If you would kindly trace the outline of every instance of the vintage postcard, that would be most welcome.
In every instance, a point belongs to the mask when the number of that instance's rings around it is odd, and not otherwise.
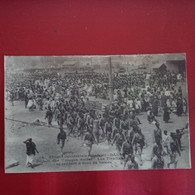
[[[78,171],[117,170],[174,169],[182,169],[191,168],[188,111],[187,76],[186,67],[186,55],[182,53],[174,54],[118,55],[94,56],[5,56],[4,60],[5,80],[4,89],[5,93],[5,173]]]

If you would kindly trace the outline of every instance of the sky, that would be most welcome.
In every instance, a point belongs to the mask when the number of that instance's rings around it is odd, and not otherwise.
[[[145,64],[153,65],[157,63],[165,63],[167,59],[168,60],[185,60],[186,56],[182,53],[178,53],[180,54],[155,54],[133,55],[122,55],[100,56],[5,56],[5,69],[13,69],[11,68],[18,69],[43,68],[58,67],[60,67],[62,64],[67,65],[76,64],[81,66],[100,65],[100,68],[104,67],[110,63],[110,58],[113,65],[118,65],[127,64],[130,66],[137,66]]]

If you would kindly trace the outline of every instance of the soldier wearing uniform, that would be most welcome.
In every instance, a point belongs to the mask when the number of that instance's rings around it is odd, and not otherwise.
[[[160,124],[157,122],[154,124],[156,125],[156,129],[154,129],[154,140],[160,148],[162,153],[163,150],[162,143],[162,132],[160,128]]]
[[[111,143],[111,139],[112,129],[112,124],[110,119],[108,117],[108,120],[105,124],[105,131],[108,143],[109,145]]]
[[[99,143],[99,121],[97,117],[95,115],[95,119],[93,121],[93,132],[96,142]]]
[[[154,169],[163,169],[164,167],[164,163],[165,165],[163,157],[158,153],[157,152],[152,160],[152,164],[151,168]]]
[[[78,136],[81,136],[81,139],[83,139],[85,126],[84,117],[82,113],[80,111],[78,121],[77,123],[78,127]]]
[[[131,155],[133,155],[133,146],[131,142],[130,142],[128,138],[127,141],[126,141],[122,144],[122,148],[121,151],[124,161],[124,168],[128,160],[128,156]]]
[[[169,169],[170,167],[171,166],[169,165],[174,164],[174,168],[177,168],[178,158],[178,153],[180,157],[181,155],[180,150],[177,138],[176,137],[175,133],[171,133],[171,136],[172,140],[170,142],[170,147],[171,151],[170,156],[170,161],[167,166],[168,166]]]
[[[119,132],[115,134],[112,144],[112,146],[115,142],[116,143],[116,147],[120,154],[122,146],[122,145],[125,140],[124,134],[123,136],[121,129],[120,131],[119,129]]]
[[[105,118],[105,114],[103,114],[100,119],[100,128],[102,132],[101,134],[102,138],[105,138],[105,133],[104,129],[106,121]]]
[[[140,127],[135,134],[133,139],[132,142],[133,147],[134,145],[135,154],[138,154],[138,157],[140,161],[140,165],[142,165],[142,161],[141,157],[143,148],[145,144],[145,138],[141,131]]]
[[[88,157],[91,158],[91,156],[92,146],[95,140],[95,139],[91,131],[87,131],[87,132],[84,138],[84,142],[83,145],[87,147],[88,147]]]

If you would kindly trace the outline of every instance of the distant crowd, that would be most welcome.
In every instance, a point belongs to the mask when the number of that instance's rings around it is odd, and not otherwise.
[[[112,75],[113,97],[113,101],[104,108],[90,108],[89,103],[92,96],[96,101],[109,100],[109,78],[107,73],[79,74],[65,74],[64,77],[60,77],[56,74],[39,73],[27,75],[14,74],[6,79],[6,90],[5,95],[7,100],[14,106],[15,101],[23,101],[26,109],[33,111],[34,109],[45,110],[45,119],[47,120],[48,126],[52,126],[53,121],[56,121],[60,130],[57,136],[57,141],[61,148],[62,154],[65,144],[65,140],[70,136],[83,140],[83,146],[87,146],[89,158],[91,157],[92,147],[94,143],[98,144],[104,142],[110,145],[116,145],[116,149],[123,159],[124,169],[138,169],[143,163],[142,152],[147,146],[144,133],[140,127],[141,122],[138,116],[142,113],[146,113],[147,121],[154,129],[152,135],[154,142],[152,147],[151,166],[152,169],[156,169],[169,167],[173,164],[176,169],[178,158],[181,154],[182,146],[181,139],[185,131],[188,127],[186,124],[182,127],[170,133],[166,130],[162,131],[158,120],[159,112],[163,112],[162,121],[169,123],[172,113],[179,118],[183,115],[187,115],[188,111],[185,87],[185,77],[180,73],[173,73],[166,71],[167,72],[139,73],[128,74],[121,76],[116,73]],[[165,166],[164,157],[170,155],[170,162]]]

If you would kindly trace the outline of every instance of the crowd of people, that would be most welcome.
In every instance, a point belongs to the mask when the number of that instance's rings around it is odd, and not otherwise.
[[[160,127],[160,121],[158,120],[159,112],[163,112],[162,119],[167,124],[170,120],[170,114],[173,113],[179,117],[187,114],[187,100],[181,86],[186,78],[178,77],[178,73],[172,73],[167,71],[162,74],[162,72],[144,73],[134,73],[121,76],[116,73],[112,75],[113,98],[112,102],[107,104],[104,108],[92,108],[90,105],[90,98],[93,97],[98,101],[109,99],[109,77],[107,73],[73,74],[67,74],[60,76],[55,73],[50,74],[34,73],[27,75],[14,74],[7,78],[6,85],[6,99],[11,102],[14,107],[14,101],[23,101],[26,109],[33,111],[34,109],[45,110],[45,117],[50,127],[56,121],[60,130],[57,136],[57,143],[60,144],[62,154],[65,144],[65,140],[70,136],[83,141],[83,145],[88,149],[88,157],[92,157],[92,152],[93,144],[99,144],[103,142],[109,145],[115,145],[117,151],[120,155],[125,169],[139,169],[143,164],[142,153],[144,149],[148,147],[145,138],[144,132],[141,128],[140,114],[145,113],[148,122],[154,130],[151,136],[154,141],[151,152],[151,169],[170,168],[172,164],[177,167],[178,158],[181,154],[182,147],[181,138],[188,126],[173,130],[170,133],[166,130],[162,131]],[[164,159],[166,155],[170,156],[170,161],[166,166]]]

